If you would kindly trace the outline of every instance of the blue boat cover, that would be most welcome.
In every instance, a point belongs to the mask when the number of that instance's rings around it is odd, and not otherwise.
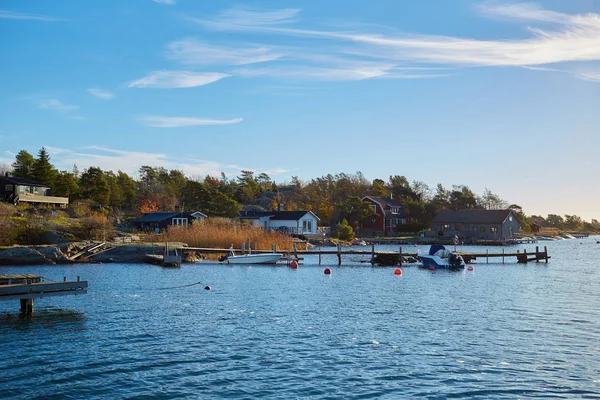
[[[445,248],[443,245],[435,244],[430,246],[429,255],[434,255],[437,251],[442,250],[446,249]]]

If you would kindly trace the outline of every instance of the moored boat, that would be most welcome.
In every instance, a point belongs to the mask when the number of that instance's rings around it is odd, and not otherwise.
[[[275,264],[282,257],[282,253],[273,253],[251,254],[236,255],[232,248],[230,249],[228,255],[221,258],[218,260],[224,263],[233,264]]]
[[[424,267],[428,268],[443,269],[458,269],[465,268],[465,262],[461,256],[446,249],[441,245],[432,245],[429,250],[429,254],[418,254],[418,259],[422,262]]]

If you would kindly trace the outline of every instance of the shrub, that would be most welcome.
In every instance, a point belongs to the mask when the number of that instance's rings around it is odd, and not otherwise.
[[[353,229],[348,223],[346,219],[344,219],[338,224],[337,225],[337,230],[336,228],[338,238],[341,240],[346,241],[351,241],[355,238],[355,233]]]
[[[16,210],[14,206],[10,204],[0,203],[0,245],[10,245],[14,244],[17,234],[18,229],[17,225],[13,219],[13,216]]]

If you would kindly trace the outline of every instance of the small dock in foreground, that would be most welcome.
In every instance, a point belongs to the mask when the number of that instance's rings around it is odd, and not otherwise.
[[[43,282],[40,276],[29,274],[13,274],[11,275],[0,275],[0,300],[12,300],[19,299],[22,313],[30,314],[33,313],[34,303],[34,298],[41,298],[45,297],[83,294],[87,293],[88,281],[81,281],[79,275],[76,281],[67,281],[65,277],[62,282]]]
[[[295,245],[293,250],[277,250],[273,244],[272,250],[251,250],[251,252],[256,254],[276,252],[287,254],[289,258],[301,259],[302,255],[314,255],[318,256],[318,264],[321,265],[321,255],[337,255],[338,265],[342,265],[342,255],[359,255],[370,256],[370,263],[385,266],[401,265],[405,263],[414,263],[419,262],[418,257],[419,253],[413,252],[404,252],[400,245],[399,251],[387,251],[376,250],[374,243],[369,249],[344,248],[339,243],[337,247],[324,249],[320,248],[308,250],[298,250]],[[491,259],[501,260],[504,265],[506,260],[515,259],[517,263],[539,262],[544,261],[547,263],[550,258],[546,245],[541,251],[537,245],[535,252],[527,252],[527,250],[506,252],[503,248],[501,252],[490,252],[487,250],[484,252],[466,252],[456,251],[456,253],[461,255],[466,263],[485,258],[485,262],[489,263]],[[213,254],[227,254],[231,249],[198,248],[190,247],[181,248],[182,251],[193,251],[198,253]],[[245,249],[243,248],[234,250],[241,254],[245,254]]]

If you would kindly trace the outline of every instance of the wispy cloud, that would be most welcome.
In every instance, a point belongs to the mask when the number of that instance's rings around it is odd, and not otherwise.
[[[502,4],[484,3],[476,8],[483,16],[532,23],[540,26],[528,27],[529,37],[522,39],[490,40],[421,34],[399,34],[381,33],[389,30],[373,27],[339,31],[323,29],[303,29],[291,24],[296,22],[299,10],[291,9],[263,12],[235,9],[224,12],[212,18],[198,18],[193,20],[209,29],[266,33],[309,40],[304,46],[309,49],[313,40],[321,45],[345,45],[344,49],[338,51],[368,60],[382,60],[400,67],[405,65],[454,67],[495,67],[500,66],[539,67],[551,64],[600,61],[600,16],[596,14],[569,14],[548,10],[532,3]],[[351,68],[348,77],[381,77],[380,70],[367,70]]]
[[[48,16],[36,14],[22,13],[4,9],[0,9],[0,19],[6,19],[27,20],[50,21],[64,21],[64,19]]]
[[[199,65],[219,64],[232,65],[240,65],[267,62],[276,60],[286,56],[281,52],[276,52],[270,47],[265,46],[255,47],[220,47],[212,45],[190,38],[173,42],[168,45],[167,56],[184,64]]]
[[[225,11],[211,19],[192,19],[213,29],[226,30],[245,30],[249,28],[260,27],[272,27],[291,23],[297,21],[296,17],[301,10],[290,8],[278,10],[271,10],[267,11],[238,7],[236,7]]]
[[[176,2],[176,0],[152,0],[155,2],[164,5],[174,5]]]
[[[577,75],[579,78],[587,81],[596,82],[600,82],[600,72],[578,72]]]
[[[80,107],[76,105],[68,105],[61,102],[60,100],[52,98],[53,99],[44,99],[39,101],[38,106],[41,109],[53,110],[63,112],[69,112],[75,110]]]
[[[143,124],[150,127],[165,128],[188,127],[192,126],[215,125],[223,125],[236,124],[242,122],[242,118],[236,118],[225,120],[188,117],[176,117],[154,116],[146,116],[139,119]]]
[[[229,76],[228,74],[211,72],[203,72],[205,73],[186,71],[155,71],[149,75],[136,81],[132,81],[128,86],[130,88],[188,88],[206,85],[212,83]]]
[[[101,89],[95,88],[89,88],[88,90],[87,88],[87,92],[96,97],[102,99],[112,99],[114,96],[114,94],[110,92]]]
[[[74,164],[82,170],[91,166],[99,167],[104,170],[111,171],[116,171],[120,170],[135,176],[140,167],[144,165],[159,166],[169,169],[175,169],[183,171],[189,177],[219,176],[223,172],[230,176],[237,176],[243,168],[232,165],[226,165],[216,161],[207,160],[183,156],[179,154],[171,156],[163,153],[154,153],[138,151],[130,151],[113,149],[103,146],[94,145],[78,149],[59,148],[50,146],[44,146],[51,156],[55,165],[61,169],[71,169]],[[270,175],[283,174],[289,170],[282,168],[245,168],[259,173],[264,171]],[[6,158],[6,163],[13,161]],[[15,154],[9,154],[13,159]],[[0,156],[0,162],[4,160]]]

